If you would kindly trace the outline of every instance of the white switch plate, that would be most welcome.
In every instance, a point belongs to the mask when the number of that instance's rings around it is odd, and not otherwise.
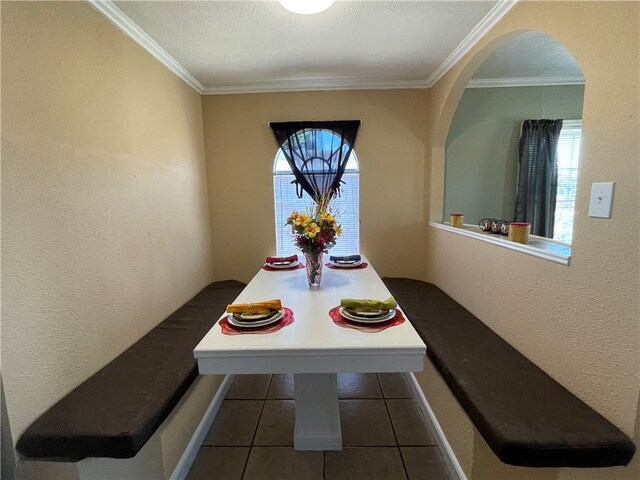
[[[607,218],[611,218],[613,195],[615,182],[601,182],[597,183],[593,183],[591,193],[589,208],[589,217]]]

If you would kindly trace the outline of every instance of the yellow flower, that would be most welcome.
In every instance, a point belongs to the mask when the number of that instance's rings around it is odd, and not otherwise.
[[[342,232],[341,225],[338,225],[335,227],[335,231],[338,236],[341,236],[342,234]]]
[[[296,220],[296,219],[299,215],[299,212],[295,211],[294,210],[288,218],[286,223],[289,224]]]
[[[325,212],[321,212],[320,215],[322,219],[322,222],[327,224],[332,227],[335,222],[335,218],[332,214]]]
[[[310,220],[308,216],[303,213],[299,213],[293,222],[294,226],[298,226],[308,224]]]
[[[316,223],[312,222],[310,223],[309,223],[305,226],[304,235],[309,238],[315,238],[315,237],[320,231],[320,229]]]

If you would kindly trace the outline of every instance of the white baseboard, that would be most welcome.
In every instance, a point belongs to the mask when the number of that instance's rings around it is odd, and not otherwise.
[[[436,418],[434,413],[429,404],[418,382],[413,373],[406,373],[407,376],[413,388],[415,396],[440,450],[446,463],[452,477],[458,480],[468,480],[456,456]]]
[[[170,477],[170,480],[184,480],[186,477],[191,467],[200,447],[216,416],[235,375],[226,375],[219,387],[204,415]]]

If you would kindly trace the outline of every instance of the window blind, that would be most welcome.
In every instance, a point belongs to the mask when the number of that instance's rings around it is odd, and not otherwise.
[[[571,245],[573,225],[579,159],[581,138],[581,120],[564,120],[557,147],[558,175],[556,206],[554,217],[554,239]]]
[[[295,247],[291,232],[291,227],[285,224],[289,215],[295,210],[303,212],[309,211],[313,205],[311,198],[305,193],[302,199],[298,198],[294,182],[295,178],[281,152],[276,157],[273,180],[274,188],[276,244],[277,256],[285,256],[300,252]],[[332,255],[350,255],[359,253],[359,175],[357,171],[357,160],[353,152],[342,179],[343,183],[340,191],[340,195],[331,202],[331,208],[342,228],[343,233],[333,248],[328,251]]]

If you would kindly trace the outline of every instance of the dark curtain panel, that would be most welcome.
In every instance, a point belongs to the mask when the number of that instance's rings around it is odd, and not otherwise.
[[[354,145],[357,132],[361,122],[356,121],[315,121],[293,122],[274,122],[270,123],[276,139],[283,152],[294,174],[299,198],[306,191],[317,204],[322,197],[333,198],[339,191],[341,180]]]
[[[515,215],[515,221],[531,223],[531,234],[552,238],[553,236],[558,176],[557,169],[557,146],[563,120],[527,120],[523,122],[519,148],[519,171]]]

